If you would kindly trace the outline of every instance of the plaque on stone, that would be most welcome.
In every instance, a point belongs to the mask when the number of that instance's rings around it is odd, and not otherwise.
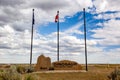
[[[67,60],[63,60],[61,61],[54,62],[52,63],[53,65],[55,70],[81,70],[82,68],[82,66],[76,62],[74,61]]]

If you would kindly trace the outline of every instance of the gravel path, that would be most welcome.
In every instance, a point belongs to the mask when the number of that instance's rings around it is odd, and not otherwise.
[[[73,72],[87,72],[84,70],[55,70],[51,71],[42,71],[32,72],[35,73],[67,73],[70,72],[68,73]]]

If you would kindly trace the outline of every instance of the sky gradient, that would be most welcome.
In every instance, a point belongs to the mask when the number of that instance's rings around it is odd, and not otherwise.
[[[66,59],[76,61],[83,64],[85,63],[84,42],[83,9],[84,7],[86,10],[86,17],[87,39],[88,59],[88,63],[120,63],[120,12],[120,8],[119,6],[120,0],[65,0],[64,1],[60,0],[0,0],[0,63],[29,63],[30,53],[30,42],[31,34],[32,14],[32,10],[34,7],[35,11],[35,17],[34,34],[33,45],[34,43],[33,50],[33,58],[32,62],[36,64],[37,58],[38,56],[42,54],[51,58],[52,62],[57,60],[57,33],[56,35],[57,28],[57,24],[53,21],[55,21],[55,17],[58,9],[60,13],[59,15],[60,17],[60,60],[64,60]]]

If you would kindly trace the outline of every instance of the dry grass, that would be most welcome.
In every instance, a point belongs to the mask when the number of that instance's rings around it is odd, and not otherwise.
[[[107,76],[113,71],[116,66],[117,65],[112,65],[108,67],[108,65],[89,65],[89,71],[87,72],[80,72],[66,73],[37,73],[38,76],[39,74],[40,80],[109,80]]]
[[[83,72],[84,73],[80,72],[66,73],[41,73],[36,75],[39,75],[41,80],[108,80],[107,75],[109,74],[104,73],[100,74],[102,73],[90,72],[89,71],[85,73]]]
[[[109,80],[107,76],[113,71],[114,71],[115,67],[119,67],[120,69],[120,65],[113,64],[115,65],[112,64],[108,65],[103,64],[95,65],[97,64],[92,65],[92,64],[88,66],[88,70],[90,71],[86,72],[74,72],[70,73],[72,72],[68,73],[30,73],[36,75],[37,75],[39,79],[40,80]],[[26,76],[28,74],[23,74],[23,76]],[[83,69],[85,69],[84,65],[82,65],[83,67]],[[22,65],[20,66],[24,66],[26,65]]]

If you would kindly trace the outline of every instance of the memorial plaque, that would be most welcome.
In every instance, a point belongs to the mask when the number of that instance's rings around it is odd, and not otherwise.
[[[55,70],[81,70],[82,68],[82,66],[76,62],[75,61],[63,60],[61,61],[54,62],[52,63],[53,65]]]

